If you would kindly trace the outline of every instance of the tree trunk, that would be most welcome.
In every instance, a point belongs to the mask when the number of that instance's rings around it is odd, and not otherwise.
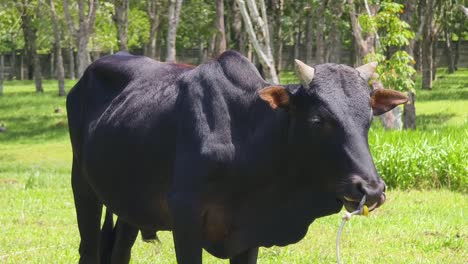
[[[68,53],[69,67],[69,77],[71,80],[75,80],[75,61],[73,48],[72,46],[67,49]]]
[[[433,82],[436,78],[437,66],[437,55],[438,43],[437,38],[434,34],[432,40],[433,47],[432,48],[432,56],[433,60],[432,69],[432,80]]]
[[[90,58],[88,48],[87,48],[89,40],[89,37],[86,32],[82,32],[81,34],[80,32],[77,41],[77,57],[78,77],[80,78],[83,74],[90,63]]]
[[[32,60],[32,64],[31,63],[28,65],[32,65],[32,69],[36,88],[36,92],[41,93],[43,92],[42,82],[42,78],[40,60],[37,51],[37,28],[35,28],[34,22],[37,10],[32,10],[33,6],[32,3],[27,0],[21,0],[21,3],[17,1],[17,5],[21,18],[21,25],[23,30],[26,49],[28,56],[29,60]]]
[[[179,20],[180,11],[182,3],[182,0],[170,0],[168,20],[168,28],[166,45],[167,47],[166,58],[166,62],[175,62],[176,60],[176,37]]]
[[[416,25],[413,24],[419,24],[416,34],[416,37],[411,40],[408,45],[405,49],[408,54],[417,62],[418,59],[416,57],[420,53],[418,50],[419,46],[417,42],[422,33],[422,28],[421,21],[417,20],[418,23],[414,23],[415,16],[417,3],[417,0],[410,0],[406,1],[404,9],[405,11],[402,17],[403,21],[407,22],[413,29]],[[409,102],[404,105],[403,109],[404,113],[403,125],[404,129],[416,129],[416,121],[415,94],[409,90],[407,93],[409,98]],[[416,70],[418,64],[415,65]],[[412,80],[414,81],[415,76]]]
[[[311,65],[313,61],[313,29],[313,17],[312,15],[313,13],[309,7],[309,11],[305,14],[307,14],[306,22],[305,43],[305,63]]]
[[[213,55],[216,56],[220,55],[222,53],[226,50],[226,38],[224,20],[224,0],[216,0],[216,9],[215,30],[216,28],[215,36],[215,40],[214,51]]]
[[[160,61],[161,59],[161,54],[163,53],[164,39],[165,39],[163,36],[163,28],[160,23],[157,30],[156,39],[155,58],[156,60]]]
[[[51,50],[49,56],[49,69],[50,73],[49,74],[49,78],[52,79],[54,75],[55,71],[55,67],[54,63],[55,61],[55,57],[54,50]]]
[[[207,46],[207,53],[209,57],[212,57],[214,53],[215,45],[215,37],[213,34],[208,41]]]
[[[343,2],[340,0],[331,0],[330,3],[330,8],[332,12],[332,17],[330,23],[330,29],[329,38],[326,51],[326,62],[340,63],[341,61],[342,44],[341,37],[341,33],[339,25],[343,14]]]
[[[432,84],[433,76],[432,78],[433,70],[432,72],[433,66],[433,62],[432,51],[433,47],[432,43],[429,42],[431,41],[423,41],[421,58],[422,62],[422,89],[426,89],[428,90],[432,89]]]
[[[423,31],[421,44],[422,44],[421,50],[422,52],[421,56],[422,64],[422,89],[426,89],[428,90],[432,89],[433,71],[433,31],[433,0],[429,0],[425,1],[420,1],[421,9],[423,13],[424,18],[423,19]]]
[[[128,39],[128,22],[129,4],[129,0],[114,0],[114,9],[115,13],[112,17],[117,29],[118,42],[118,46],[120,51],[128,51],[128,45],[127,47]]]
[[[20,80],[24,80],[24,56],[22,53],[20,56]]]
[[[300,25],[299,24],[296,33],[295,31],[294,38],[294,49],[293,54],[294,58],[299,58],[301,57],[300,53],[300,49],[301,43],[300,44],[302,34],[302,30],[300,27]],[[292,59],[291,61],[293,61]]]
[[[198,54],[198,58],[197,63],[199,64],[203,63],[204,59],[205,59],[204,46],[204,42],[202,37],[200,35],[199,37]]]
[[[374,52],[374,45],[375,35],[367,33],[364,39],[362,35],[362,29],[360,25],[356,15],[355,10],[354,0],[347,0],[348,4],[350,5],[349,12],[351,24],[352,32],[354,38],[355,46],[355,66],[363,65],[363,58],[368,54]],[[377,12],[377,9],[372,11]]]
[[[316,64],[321,64],[326,62],[325,57],[325,35],[324,35],[326,23],[325,22],[325,14],[324,16],[326,5],[327,5],[327,1],[320,1],[320,4],[316,11],[316,17],[317,21],[316,26],[316,57],[315,55]]]
[[[0,56],[0,96],[4,95],[3,94],[3,89],[4,73],[4,56],[2,53]]]
[[[238,5],[236,1],[233,1],[232,8],[233,11],[232,28],[234,36],[234,42],[233,40],[234,46],[233,44],[234,48],[245,55],[245,50],[246,52],[245,45],[245,36],[242,30],[242,18]]]
[[[249,7],[249,14],[247,11],[245,0],[236,0],[240,9],[246,29],[250,37],[250,42],[254,48],[258,57],[260,64],[261,64],[267,81],[275,83],[280,83],[276,72],[274,60],[271,49],[269,31],[267,23],[266,9],[264,0],[260,0],[260,13],[254,0],[246,0]]]
[[[157,38],[158,29],[160,25],[160,5],[158,0],[148,0],[147,3],[147,12],[149,19],[150,26],[149,39],[147,50],[147,56],[152,58],[156,58]]]
[[[53,0],[49,0],[49,6],[51,14],[53,31],[54,35],[54,41],[56,61],[56,77],[58,81],[58,96],[66,96],[65,85],[65,75],[64,71],[62,51],[61,42],[61,35],[59,22],[57,16],[55,9],[55,5]]]
[[[230,4],[231,2],[229,0],[225,0],[225,5],[227,5],[228,12],[225,12],[225,31],[226,45],[226,49],[229,49],[232,42],[232,12],[230,8],[231,7]]]
[[[460,55],[460,40],[461,42],[460,38],[456,41],[455,46],[454,62],[454,66],[455,70],[458,70],[458,63]]]
[[[42,74],[41,69],[40,58],[36,51],[35,53],[34,51],[33,60],[33,64],[34,80],[36,88],[36,92],[41,93],[43,93],[44,92],[42,84]],[[36,45],[33,45],[33,49],[36,49]]]
[[[86,5],[84,0],[78,0],[78,8],[79,24],[77,29],[75,26],[72,17],[70,13],[69,4],[69,0],[63,0],[63,7],[67,24],[71,34],[75,40],[77,48],[77,57],[78,73],[78,77],[81,77],[90,62],[88,50],[88,44],[90,36],[93,31],[94,23],[96,15],[96,10],[98,7],[98,0],[88,0]]]
[[[282,70],[283,58],[282,59],[283,47],[283,39],[282,22],[284,11],[284,0],[272,0],[271,3],[273,16],[272,17],[273,38],[272,37],[273,45],[273,51],[275,64],[275,68],[278,73]]]
[[[415,102],[416,98],[414,93],[412,92],[408,92],[407,94],[409,98],[409,99],[408,103],[404,104],[404,128],[407,129],[416,129],[416,115]]]
[[[16,57],[16,50],[14,47],[11,54],[10,63],[11,67],[10,76],[10,80],[16,80],[17,76],[17,72]]]
[[[445,52],[447,60],[448,68],[448,72],[450,73],[454,73],[455,71],[454,56],[452,39],[451,38],[451,33],[446,30],[445,31]]]

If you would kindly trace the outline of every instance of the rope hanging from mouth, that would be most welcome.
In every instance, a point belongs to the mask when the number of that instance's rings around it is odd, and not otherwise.
[[[356,210],[350,213],[348,212],[345,213],[342,218],[342,222],[339,228],[336,239],[336,250],[337,264],[342,264],[340,257],[339,245],[340,239],[345,223],[351,219],[353,215],[362,215],[366,216],[369,214],[369,210],[367,206],[365,204],[366,196],[364,195],[358,206]]]

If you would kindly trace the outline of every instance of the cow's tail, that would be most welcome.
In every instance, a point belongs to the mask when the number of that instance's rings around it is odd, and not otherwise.
[[[101,259],[101,263],[106,264],[111,262],[112,250],[113,248],[115,235],[114,232],[113,214],[107,207],[106,210],[104,222],[101,231],[100,255]]]

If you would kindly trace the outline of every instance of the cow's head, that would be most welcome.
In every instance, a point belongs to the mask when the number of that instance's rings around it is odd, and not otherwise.
[[[315,69],[306,65],[300,61],[296,60],[297,73],[302,85],[272,86],[264,88],[259,92],[261,98],[269,103],[272,108],[282,108],[287,110],[290,116],[288,141],[290,151],[289,156],[293,161],[296,171],[296,175],[304,175],[299,181],[307,177],[312,178],[310,182],[336,196],[345,206],[348,211],[355,210],[362,197],[366,194],[366,205],[375,208],[385,201],[385,184],[378,174],[371,156],[368,143],[368,133],[373,116],[382,114],[407,101],[407,97],[399,92],[384,89],[370,90],[369,81],[374,74],[377,63],[370,63],[359,67],[355,69],[344,65],[332,64],[317,65]]]

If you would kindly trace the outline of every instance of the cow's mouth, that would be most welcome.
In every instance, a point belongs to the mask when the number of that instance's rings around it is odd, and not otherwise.
[[[369,211],[372,211],[379,207],[385,202],[386,198],[385,193],[382,193],[382,195],[378,201],[371,201],[364,199],[364,201],[362,200],[362,196],[360,199],[352,198],[344,195],[342,201],[345,208],[348,212],[353,212],[361,209],[361,203],[362,203],[368,207]]]

